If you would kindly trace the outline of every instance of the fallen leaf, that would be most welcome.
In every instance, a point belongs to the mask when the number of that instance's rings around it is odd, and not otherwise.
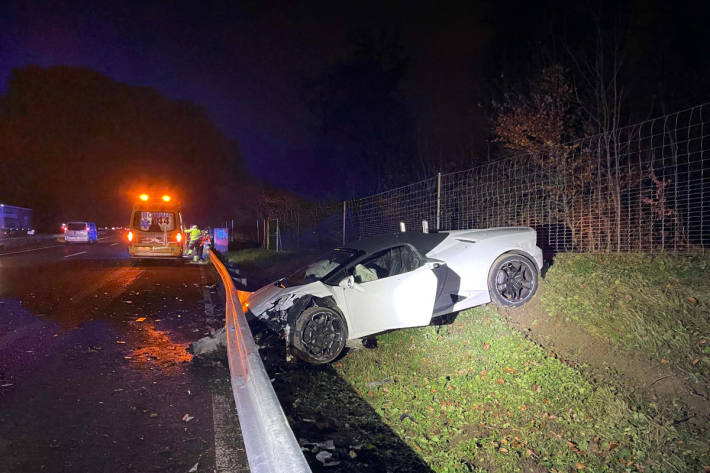
[[[523,403],[520,407],[521,410],[525,411],[526,409],[527,408],[525,403]]]
[[[489,350],[491,346],[490,343],[486,342],[483,346],[483,350]]]
[[[609,452],[617,447],[618,447],[618,443],[614,442],[610,442],[609,447]]]
[[[697,304],[697,302],[698,302],[696,298],[692,296],[690,296],[689,295],[688,300],[691,304]]]
[[[664,358],[662,358],[661,361],[662,364],[668,364],[669,362],[670,361]]]
[[[505,383],[505,380],[501,378],[498,378],[497,381],[497,383],[501,385]]]
[[[136,319],[136,322],[142,322],[146,320],[146,317],[140,317]]]
[[[506,447],[501,447],[499,450],[500,453],[506,454],[508,453],[508,449],[504,448]]]
[[[149,416],[149,417],[154,418],[158,417],[158,414],[156,413],[151,413]]]
[[[692,365],[695,365],[693,366],[697,365],[700,360],[701,359],[697,358],[692,361]]]
[[[582,463],[578,462],[576,462],[575,465],[578,470],[584,470],[586,467],[586,465]]]

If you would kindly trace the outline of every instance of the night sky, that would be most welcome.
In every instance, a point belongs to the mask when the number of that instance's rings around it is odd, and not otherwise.
[[[539,44],[557,34],[574,34],[578,24],[590,25],[591,19],[569,2],[508,2],[478,1],[455,3],[394,2],[385,7],[379,2],[261,2],[116,2],[108,7],[95,2],[4,2],[0,10],[0,93],[5,91],[11,69],[32,64],[43,66],[64,65],[88,67],[124,83],[151,87],[173,99],[185,99],[206,107],[212,119],[228,137],[237,141],[250,171],[277,186],[313,195],[313,179],[323,158],[315,152],[317,123],[303,100],[304,84],[344,57],[353,34],[368,28],[394,32],[409,63],[401,87],[401,98],[414,118],[413,127],[426,131],[426,140],[440,153],[485,152],[485,110],[490,101],[490,78],[504,70],[523,73],[530,69]],[[684,56],[685,63],[700,60],[707,70],[707,45],[701,43],[694,29],[701,29],[707,8],[696,10],[697,3],[687,3],[668,12],[646,8],[646,2],[625,2],[622,7],[609,9],[611,17],[633,11],[634,19],[625,23],[671,48],[692,40],[695,57]],[[700,98],[696,86],[678,105],[689,105]],[[648,56],[654,47],[645,42],[642,48]],[[335,167],[356,165],[345,159]],[[374,189],[358,188],[356,192],[367,193]]]

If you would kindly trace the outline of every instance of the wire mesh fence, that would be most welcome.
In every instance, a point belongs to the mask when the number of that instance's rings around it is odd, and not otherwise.
[[[314,206],[308,209],[293,209],[280,217],[283,248],[336,246],[343,241],[399,231],[400,222],[404,222],[408,231],[421,231],[423,219],[431,229],[447,230],[529,225],[538,231],[538,244],[549,252],[657,252],[664,251],[683,252],[710,246],[710,178],[709,159],[705,149],[710,139],[705,122],[710,112],[710,103],[554,147],[549,153],[520,155],[487,163],[467,170],[437,176],[396,189],[350,201]]]

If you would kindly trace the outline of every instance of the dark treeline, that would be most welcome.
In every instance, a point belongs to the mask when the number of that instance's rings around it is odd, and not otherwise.
[[[707,78],[710,73],[706,22],[709,10],[707,3],[691,2],[676,4],[654,0],[647,2],[567,2],[560,0],[537,2],[496,2],[471,5],[472,28],[481,30],[480,54],[476,56],[471,45],[451,43],[446,48],[470,52],[475,68],[466,91],[462,91],[457,105],[424,114],[417,106],[417,89],[413,89],[411,65],[419,52],[407,48],[394,28],[377,26],[354,31],[339,60],[304,81],[304,98],[315,118],[316,162],[328,170],[323,174],[339,178],[320,181],[325,195],[344,197],[361,196],[427,178],[439,171],[448,172],[468,168],[522,149],[508,146],[497,131],[501,106],[515,106],[521,98],[558,91],[532,90],[537,84],[549,88],[540,78],[556,71],[568,97],[566,105],[572,115],[559,139],[572,140],[693,106],[708,99]],[[445,81],[438,87],[426,89],[440,94]],[[421,71],[417,71],[416,83],[422,83]],[[442,71],[431,71],[432,77],[441,77]]]
[[[59,222],[74,219],[94,220],[101,225],[125,225],[133,198],[146,189],[158,193],[167,191],[180,198],[184,205],[186,218],[191,223],[210,224],[243,214],[244,201],[262,194],[260,186],[244,174],[241,157],[237,144],[228,140],[212,123],[203,109],[191,103],[167,99],[151,89],[120,84],[92,70],[63,67],[44,68],[30,67],[13,72],[7,92],[0,100],[0,202],[34,208],[35,225],[44,230],[55,230]]]

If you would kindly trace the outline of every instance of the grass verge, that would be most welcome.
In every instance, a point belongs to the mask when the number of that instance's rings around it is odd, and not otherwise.
[[[710,255],[683,256],[626,254],[620,255],[593,255],[559,254],[546,276],[546,289],[542,302],[548,313],[562,316],[580,325],[591,334],[623,350],[644,352],[661,363],[670,365],[697,383],[710,375],[710,278],[706,275],[710,268]]]
[[[506,325],[492,307],[481,307],[461,313],[452,324],[392,332],[378,337],[378,349],[352,352],[333,366],[361,397],[370,403],[386,423],[437,472],[464,471],[701,471],[710,461],[707,443],[684,436],[671,425],[659,424],[616,396],[611,386],[595,384]]]

